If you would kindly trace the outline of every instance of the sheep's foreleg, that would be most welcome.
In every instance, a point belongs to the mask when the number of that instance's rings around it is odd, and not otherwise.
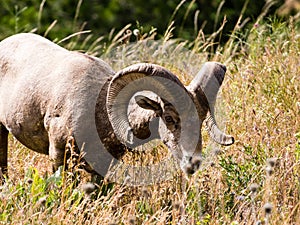
[[[64,160],[65,156],[64,151],[63,151],[55,146],[55,143],[51,140],[50,139],[49,153],[50,159],[52,162],[52,166],[53,172],[57,171],[60,166],[64,165]]]
[[[7,173],[7,156],[8,138],[8,133],[9,133],[7,129],[6,129],[2,123],[0,123],[0,183],[2,179],[3,181],[4,179],[4,174],[6,177]]]

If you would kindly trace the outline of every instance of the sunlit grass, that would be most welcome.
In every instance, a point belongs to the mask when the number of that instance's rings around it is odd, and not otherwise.
[[[179,172],[171,180],[149,186],[134,187],[116,184],[111,188],[101,183],[93,193],[86,193],[82,186],[90,178],[83,171],[81,183],[76,186],[69,170],[63,176],[58,173],[52,174],[51,165],[47,157],[28,150],[11,137],[9,141],[9,176],[6,184],[0,187],[0,224],[220,224],[300,224],[300,75],[300,33],[295,21],[282,22],[281,21],[262,21],[253,28],[247,40],[233,40],[229,49],[221,49],[216,53],[211,52],[209,39],[195,40],[193,44],[173,39],[166,33],[164,40],[154,42],[155,30],[144,35],[130,30],[130,26],[116,34],[111,36],[110,43],[104,43],[101,36],[89,46],[90,35],[80,31],[77,36],[60,42],[66,48],[76,50],[84,50],[91,54],[99,56],[111,65],[116,71],[135,62],[147,62],[156,63],[164,66],[179,76],[186,85],[199,70],[205,61],[212,59],[225,63],[228,69],[218,100],[221,104],[216,109],[218,119],[225,130],[236,138],[236,144],[225,148],[211,145],[205,133],[204,143],[207,160],[205,166],[188,180]],[[135,156],[136,161],[140,157],[147,160],[142,161],[150,164],[151,157],[162,158],[167,154],[164,148],[149,150],[147,158],[141,153]],[[129,161],[133,158],[133,153],[129,153],[125,159]],[[270,165],[270,158],[277,161]],[[128,43],[134,37],[136,41]]]

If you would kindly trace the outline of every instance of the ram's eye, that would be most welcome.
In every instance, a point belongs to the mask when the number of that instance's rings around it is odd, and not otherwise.
[[[169,123],[173,123],[174,122],[172,117],[170,116],[166,116],[165,119],[166,122]]]

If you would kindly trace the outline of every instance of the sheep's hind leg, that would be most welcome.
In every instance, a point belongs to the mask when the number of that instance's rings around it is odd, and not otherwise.
[[[2,123],[0,123],[0,184],[3,180],[4,182],[4,176],[8,175],[7,174],[7,157],[8,139],[8,131]]]

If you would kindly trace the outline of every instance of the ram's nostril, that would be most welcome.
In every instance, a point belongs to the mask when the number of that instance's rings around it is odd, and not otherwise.
[[[192,169],[190,170],[189,171],[190,176],[191,175],[195,173],[195,171],[196,170]]]
[[[186,166],[185,170],[186,174],[191,175],[195,173],[195,171],[192,166]]]

